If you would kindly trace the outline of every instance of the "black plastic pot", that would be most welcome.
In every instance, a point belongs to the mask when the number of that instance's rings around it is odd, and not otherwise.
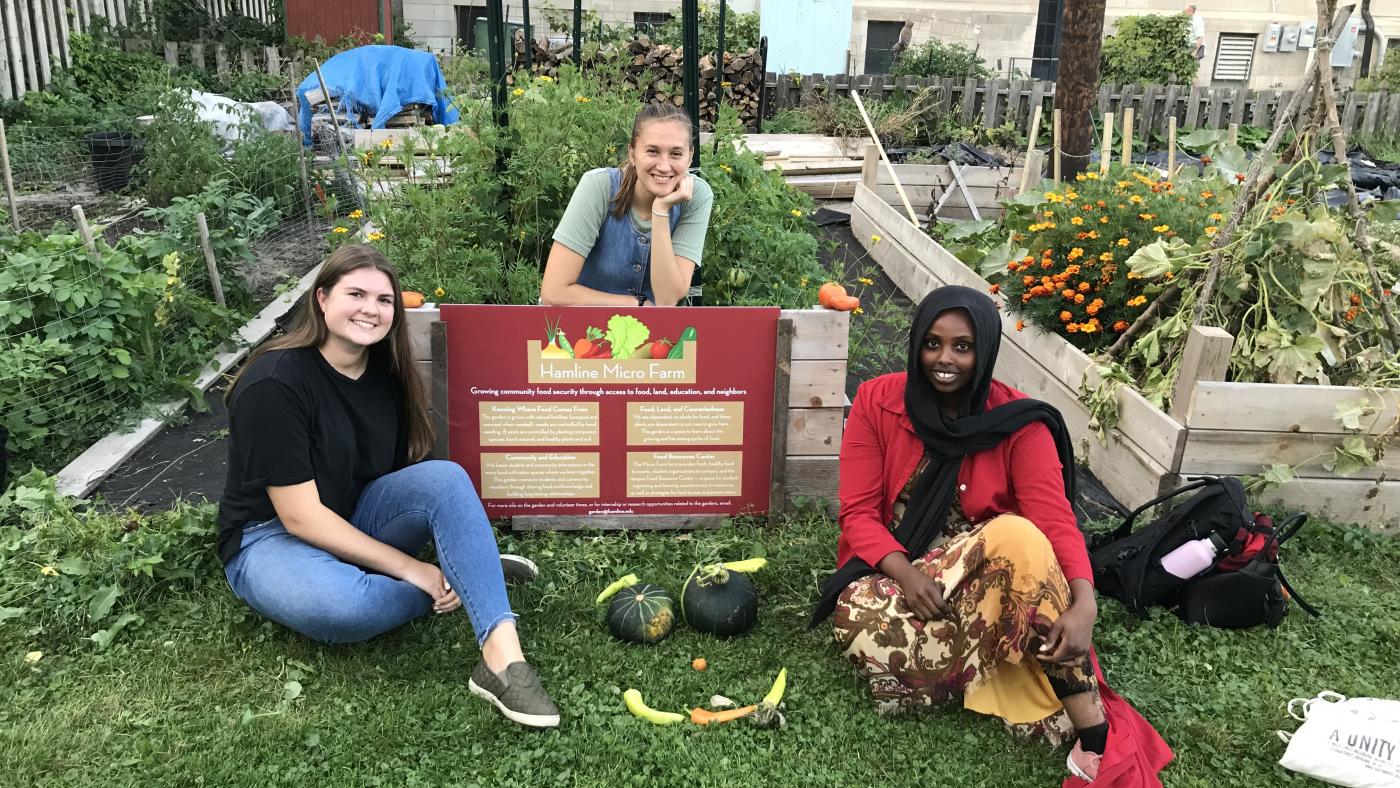
[[[99,132],[87,135],[84,139],[89,152],[98,190],[104,192],[112,192],[119,191],[127,186],[130,180],[132,167],[143,159],[143,153],[140,141],[135,139],[130,132]]]

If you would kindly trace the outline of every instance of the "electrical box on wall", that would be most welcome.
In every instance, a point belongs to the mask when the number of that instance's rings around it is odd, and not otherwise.
[[[1283,52],[1295,52],[1299,47],[1300,26],[1285,26],[1283,29],[1278,51]]]
[[[1299,32],[1298,49],[1310,49],[1315,46],[1316,30],[1317,27],[1315,22],[1307,22],[1302,25]]]
[[[1268,26],[1262,49],[1265,52],[1277,52],[1279,49],[1282,27],[1280,23],[1272,22]]]
[[[1356,44],[1362,28],[1361,18],[1357,15],[1353,14],[1336,40],[1331,54],[1330,65],[1337,68],[1344,68],[1351,65],[1355,56]]]

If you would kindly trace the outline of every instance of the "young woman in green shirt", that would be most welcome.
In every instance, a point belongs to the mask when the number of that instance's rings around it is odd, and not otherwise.
[[[542,280],[541,303],[551,305],[676,305],[687,297],[695,267],[700,264],[714,194],[708,184],[687,172],[693,153],[690,140],[691,121],[683,111],[669,104],[651,104],[643,108],[634,121],[627,159],[622,168],[599,168],[586,173],[580,180],[558,226]]]

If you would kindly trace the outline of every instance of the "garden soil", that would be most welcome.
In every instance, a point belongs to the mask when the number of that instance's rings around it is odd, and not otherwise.
[[[225,483],[227,458],[227,412],[222,403],[225,382],[219,383],[205,395],[209,411],[199,414],[187,409],[181,420],[165,429],[103,482],[95,492],[106,504],[120,509],[130,507],[143,511],[166,509],[179,499],[217,501]],[[839,262],[850,280],[860,275],[869,262],[865,251],[850,232],[849,222],[837,220],[818,228],[823,266],[833,267]],[[1080,499],[1077,506],[1085,520],[1105,521],[1119,516],[1123,509],[1095,478],[1081,468],[1079,474]],[[892,298],[901,309],[912,309],[912,302],[881,272],[874,286],[867,289],[866,297]],[[881,340],[903,345],[908,338],[891,333]],[[288,256],[305,255],[305,244],[288,250]],[[848,394],[853,396],[860,381],[848,380]],[[837,211],[848,206],[832,205]],[[291,314],[281,320],[284,325]]]

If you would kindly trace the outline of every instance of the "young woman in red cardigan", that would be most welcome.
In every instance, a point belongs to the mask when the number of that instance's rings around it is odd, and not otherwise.
[[[1042,735],[1055,744],[1075,738],[1067,760],[1071,784],[1093,779],[1095,785],[1161,785],[1156,776],[1172,753],[1149,724],[1103,683],[1090,647],[1097,610],[1088,554],[1071,507],[1074,490],[1072,441],[1057,410],[992,379],[1002,328],[997,307],[985,293],[953,285],[932,291],[919,306],[912,323],[907,372],[878,377],[859,387],[841,449],[839,570],[824,584],[813,624],[832,614],[836,641],[855,668],[869,680],[873,697],[882,712],[910,709],[960,697],[965,708],[1000,717],[1017,732]]]

